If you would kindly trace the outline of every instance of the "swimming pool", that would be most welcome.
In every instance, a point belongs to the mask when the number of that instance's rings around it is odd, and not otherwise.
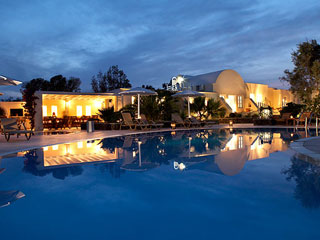
[[[175,132],[134,135],[100,140],[84,141],[50,146],[2,157],[0,164],[0,219],[1,239],[172,239],[319,239],[320,199],[320,164],[306,157],[297,154],[288,148],[288,144],[294,140],[314,133],[297,132],[292,129],[253,129],[231,130],[212,130],[180,131]]]

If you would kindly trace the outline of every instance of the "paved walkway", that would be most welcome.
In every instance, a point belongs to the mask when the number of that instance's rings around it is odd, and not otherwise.
[[[314,159],[319,160],[320,160],[320,137],[312,137],[310,138],[300,139],[290,144],[290,148],[301,154],[306,155]]]

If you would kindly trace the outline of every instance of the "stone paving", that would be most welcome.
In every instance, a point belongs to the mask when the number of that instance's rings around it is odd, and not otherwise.
[[[290,144],[290,148],[301,154],[308,156],[316,160],[320,160],[320,137],[318,136],[319,137],[314,137],[302,139],[300,139]]]

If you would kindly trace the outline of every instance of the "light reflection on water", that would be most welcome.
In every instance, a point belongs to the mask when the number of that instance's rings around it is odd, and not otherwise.
[[[71,215],[80,210],[85,211],[89,208],[95,213],[94,217],[101,222],[107,221],[111,228],[115,228],[126,218],[138,217],[132,214],[136,207],[141,208],[141,219],[146,219],[156,214],[159,219],[158,226],[166,217],[159,217],[163,211],[168,213],[172,204],[187,210],[192,214],[185,217],[173,214],[171,218],[180,220],[174,222],[177,228],[192,229],[191,221],[206,222],[200,219],[208,215],[213,219],[219,218],[216,223],[216,232],[225,228],[219,224],[221,218],[227,217],[222,221],[226,222],[238,215],[249,215],[253,219],[247,218],[243,221],[261,223],[256,230],[261,232],[266,225],[271,224],[270,220],[261,220],[261,216],[269,216],[273,219],[295,221],[296,226],[288,226],[288,228],[304,229],[303,220],[308,227],[314,219],[318,219],[320,203],[320,169],[318,161],[294,153],[287,148],[292,141],[306,136],[304,131],[298,132],[292,129],[228,130],[181,131],[164,133],[124,136],[100,140],[82,141],[45,147],[5,157],[1,160],[0,165],[0,205],[6,206],[21,198],[7,209],[16,209],[20,211],[28,211],[28,205],[46,208],[46,203],[56,208],[55,201],[68,203]],[[282,234],[286,228],[278,229],[279,223],[276,223],[269,228]],[[315,211],[312,218],[297,206],[302,206],[303,209]],[[110,209],[119,209],[117,213],[107,212],[105,206],[110,206]],[[47,194],[51,196],[52,200],[38,201]],[[49,218],[61,219],[52,210]],[[293,209],[298,217],[293,218],[289,215]],[[152,228],[151,223],[144,223],[145,229]],[[93,222],[91,226],[87,221],[87,228],[96,229]],[[204,233],[213,237],[209,227]],[[149,204],[155,206],[149,216]],[[231,226],[241,232],[241,227]],[[33,214],[40,215],[41,211],[37,210]],[[139,226],[131,222],[134,229]],[[15,210],[7,210],[9,215]],[[194,232],[192,239],[198,237]],[[84,194],[86,201],[81,201]],[[310,231],[311,236],[317,233]],[[228,210],[222,211],[226,205]],[[153,186],[148,187],[145,182]],[[77,219],[71,217],[72,222]],[[107,182],[105,174],[109,177]],[[77,208],[72,208],[73,203]],[[277,213],[284,210],[283,214]],[[131,205],[135,206],[132,210]]]
[[[95,163],[117,163],[118,168],[130,171],[143,171],[157,167],[163,164],[171,163],[175,169],[184,170],[190,170],[194,168],[201,167],[205,170],[217,171],[230,176],[238,174],[244,166],[246,162],[258,159],[266,158],[274,152],[287,150],[290,141],[301,137],[301,133],[285,131],[279,132],[273,132],[269,130],[257,132],[249,130],[235,130],[231,131],[222,129],[218,131],[210,130],[204,131],[174,132],[164,137],[163,134],[135,135],[99,140],[82,141],[45,147],[31,151],[25,152],[26,164],[26,169],[28,169],[29,164],[33,165],[35,171],[44,171],[59,168],[81,166],[81,164]]]

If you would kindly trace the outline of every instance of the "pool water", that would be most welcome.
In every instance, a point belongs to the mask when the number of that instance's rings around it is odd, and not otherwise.
[[[137,135],[56,145],[10,155],[0,158],[0,239],[180,239],[320,239],[320,162],[298,154],[288,148],[290,142],[302,137],[315,135],[313,132],[299,132],[292,129],[226,130],[209,130],[183,131]]]

